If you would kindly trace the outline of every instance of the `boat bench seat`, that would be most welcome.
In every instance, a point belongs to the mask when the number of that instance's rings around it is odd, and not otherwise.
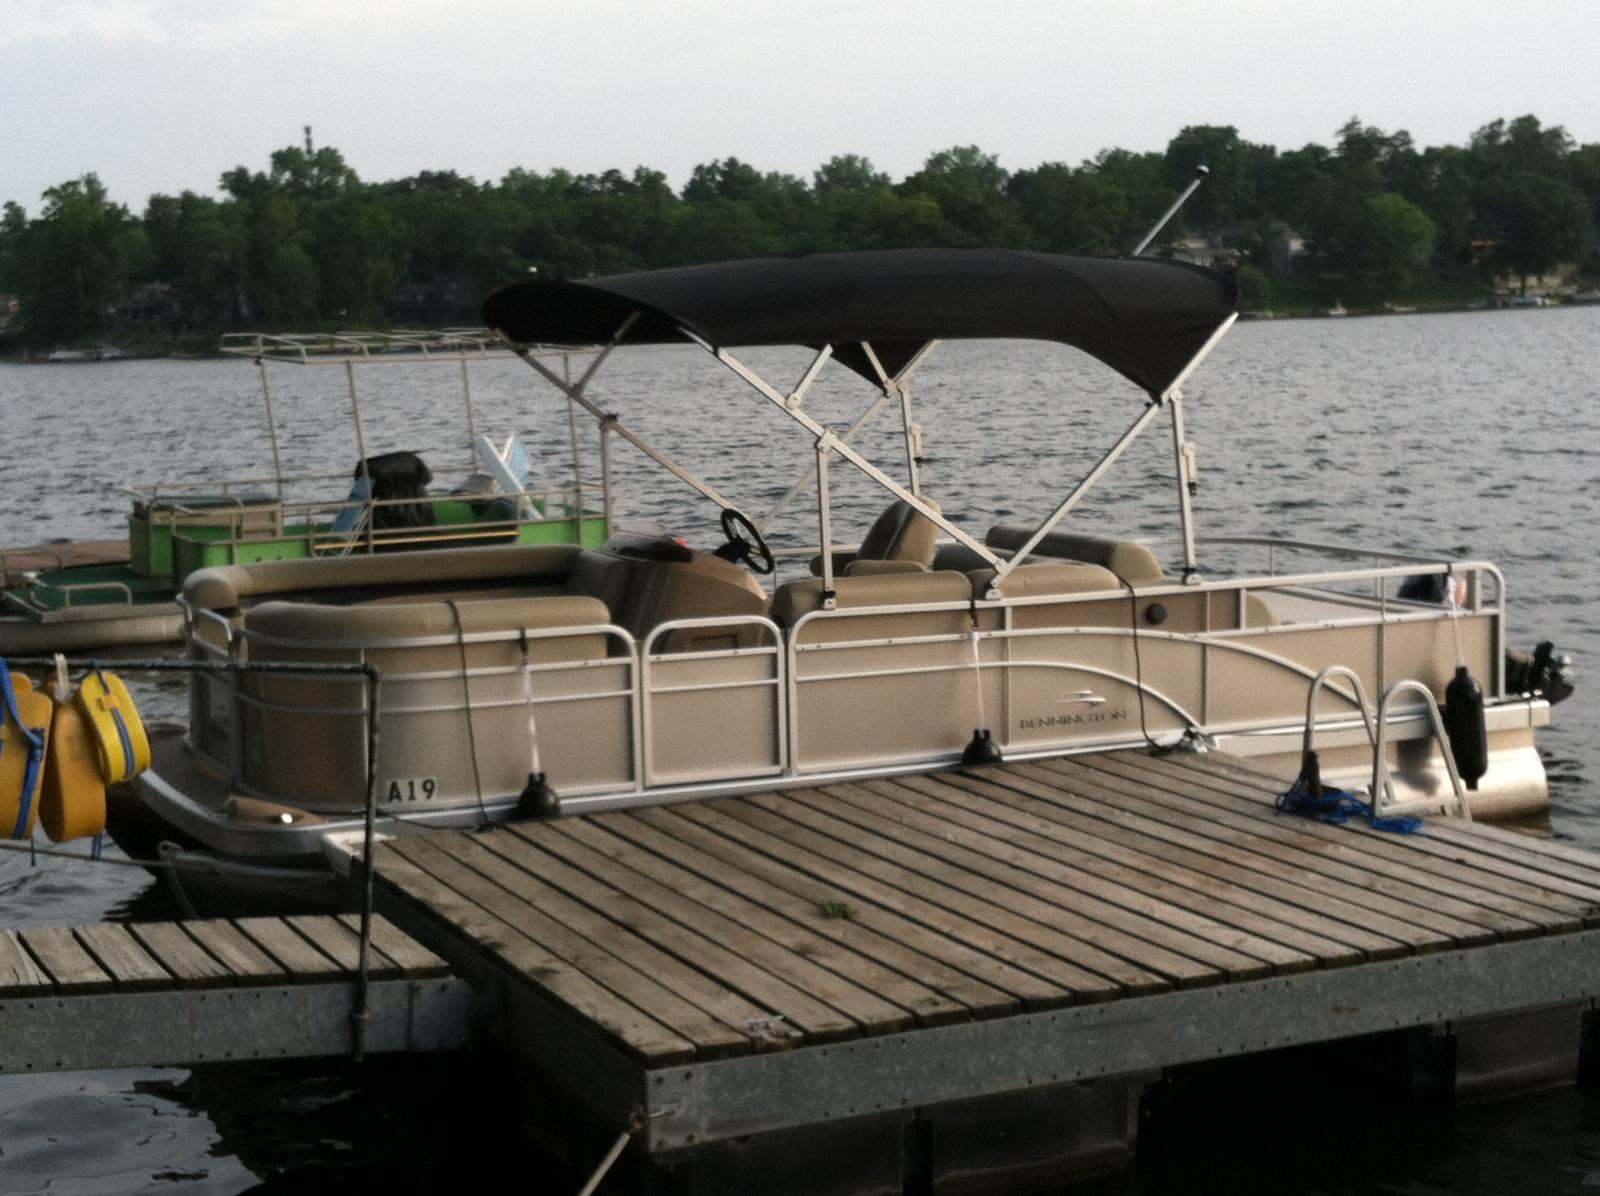
[[[1135,587],[1178,583],[1178,579],[1166,576],[1153,552],[1145,544],[1078,532],[1055,531],[1043,538],[1034,552],[1042,556],[1087,563],[1108,570],[1117,589],[1123,581]],[[1208,616],[1204,604],[1175,597],[1157,599],[1175,619],[1163,625],[1170,631],[1229,630],[1237,628],[1236,618],[1229,618],[1220,626],[1216,625],[1217,611],[1234,609],[1213,596]],[[988,531],[985,544],[994,549],[1015,552],[1031,537],[1033,528],[1001,524]],[[1272,627],[1279,622],[1265,600],[1253,593],[1245,597],[1249,627]],[[1194,606],[1187,619],[1179,607]],[[1013,577],[1035,566],[1022,565]],[[1012,592],[1008,586],[1002,587],[1009,596]],[[1072,591],[1034,591],[1039,592],[1076,592]],[[1205,626],[1208,617],[1213,625]]]
[[[243,617],[255,660],[337,658],[360,646],[366,658],[383,667],[405,672],[460,669],[463,647],[458,643],[394,646],[395,641],[419,638],[442,638],[482,632],[575,629],[572,635],[528,637],[526,644],[527,658],[534,663],[598,659],[608,655],[608,635],[599,631],[577,631],[611,622],[603,604],[592,598],[571,595],[341,606],[302,602],[269,601],[251,608]],[[482,667],[494,656],[509,664],[522,660],[523,642],[518,636],[504,640],[466,645],[465,651],[473,667]]]
[[[1001,598],[1020,598],[1050,595],[1072,595],[1109,591],[1125,596],[1126,590],[1114,572],[1102,566],[1075,561],[1044,561],[1020,565],[1001,581],[999,589]],[[982,600],[988,595],[996,570],[986,568],[968,572],[974,597]]]
[[[269,596],[366,589],[398,588],[457,582],[464,591],[476,583],[519,583],[563,593],[567,588],[581,550],[575,545],[505,545],[430,552],[379,555],[361,554],[337,558],[295,559],[213,567],[193,573],[184,585],[184,598],[196,608],[224,612]]]
[[[972,593],[968,577],[956,571],[923,571],[836,578],[834,589],[837,609],[895,606],[908,608],[880,615],[843,619],[820,619],[809,622],[800,633],[802,643],[833,642],[903,636],[964,633],[972,627],[968,606]],[[792,629],[805,615],[822,610],[825,594],[821,578],[804,578],[779,585],[768,608],[771,619],[786,629]],[[963,603],[959,609],[939,611],[916,610],[918,604]]]
[[[1166,580],[1161,565],[1149,547],[1140,543],[1085,533],[1056,530],[1045,536],[1031,555],[1072,560],[1104,567],[1120,579],[1135,585]],[[987,547],[1014,552],[1021,548],[1031,537],[1035,529],[1019,525],[1001,524],[990,529],[985,538]]]

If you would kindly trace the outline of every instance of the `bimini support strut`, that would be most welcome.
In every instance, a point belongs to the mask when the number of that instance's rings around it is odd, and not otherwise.
[[[597,419],[602,427],[602,439],[606,433],[613,433],[621,437],[668,472],[725,510],[737,507],[708,483],[684,467],[663,451],[657,448],[611,413],[606,412],[588,398],[585,392],[588,383],[637,320],[640,313],[634,312],[621,324],[609,343],[603,347],[577,382],[570,382],[538,360],[527,347],[519,345],[500,334],[516,355],[575,403]],[[608,516],[610,508],[610,480],[606,482]]]
[[[1198,583],[1199,579],[1193,518],[1192,497],[1197,485],[1194,444],[1186,438],[1182,392],[1175,388],[1171,393],[1169,405],[1171,410],[1173,439],[1184,561],[1182,580],[1186,583]]]
[[[816,438],[827,438],[833,452],[935,524],[957,541],[977,553],[990,565],[998,567],[1001,561],[992,551],[945,518],[942,513],[874,465],[798,405],[791,405],[784,396],[751,368],[725,349],[714,346],[685,328],[684,334],[699,344]]]
[[[838,439],[845,444],[851,443],[904,388],[908,390],[910,376],[940,342],[935,340],[925,343],[901,370],[891,378],[881,393],[846,430],[838,434]],[[757,530],[764,532],[801,492],[817,478],[815,463],[807,467],[795,481],[756,524]],[[790,401],[799,401],[824,362],[832,357],[833,349],[830,344],[819,351]],[[920,458],[920,444],[915,450]]]
[[[1038,545],[1104,475],[1133,442],[1157,416],[1162,408],[1161,402],[1151,400],[1119,439],[1072,491],[1039,526],[1032,535],[1008,560],[997,563],[995,575],[990,585],[991,594],[996,593],[1001,582],[1032,553]]]

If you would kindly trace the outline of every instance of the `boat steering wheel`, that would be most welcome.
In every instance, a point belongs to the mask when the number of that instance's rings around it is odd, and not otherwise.
[[[728,507],[722,510],[720,518],[722,532],[727,542],[715,551],[714,555],[735,563],[745,563],[755,574],[770,575],[775,569],[774,558],[759,531],[746,515],[735,508]]]

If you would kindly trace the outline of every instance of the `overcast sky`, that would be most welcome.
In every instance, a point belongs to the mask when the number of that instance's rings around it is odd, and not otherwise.
[[[1593,0],[1248,0],[1210,5],[1176,0],[923,0],[601,0],[0,0],[0,195],[37,212],[42,189],[93,170],[118,200],[139,211],[151,193],[215,192],[219,174],[238,163],[264,170],[271,150],[300,142],[306,123],[369,181],[446,168],[487,181],[515,166],[590,172],[649,164],[680,186],[695,164],[726,156],[805,176],[836,153],[861,153],[899,180],[937,149],[975,142],[1013,171],[1048,161],[1078,162],[1109,146],[1158,151],[1185,124],[1235,124],[1246,139],[1285,148],[1326,143],[1352,114],[1387,131],[1407,129],[1420,145],[1463,142],[1486,121],[1530,112],[1585,142],[1600,141],[1600,5]]]

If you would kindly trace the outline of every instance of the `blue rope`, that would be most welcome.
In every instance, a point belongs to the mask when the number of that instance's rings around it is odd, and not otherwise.
[[[1374,817],[1372,804],[1345,790],[1323,787],[1320,796],[1313,795],[1303,777],[1276,799],[1275,806],[1279,811],[1303,816],[1334,825],[1344,824],[1352,817],[1365,817],[1372,829],[1397,833],[1410,834],[1420,831],[1424,825],[1421,819],[1403,816],[1391,817]]]

